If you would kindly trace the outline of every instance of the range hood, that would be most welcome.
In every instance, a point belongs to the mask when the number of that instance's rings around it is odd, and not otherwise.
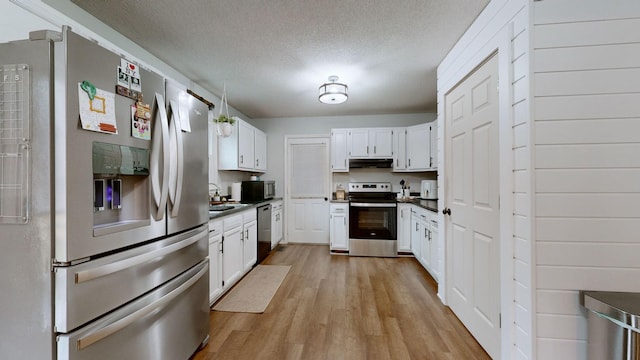
[[[349,168],[391,168],[393,164],[393,159],[390,158],[386,159],[349,159]]]

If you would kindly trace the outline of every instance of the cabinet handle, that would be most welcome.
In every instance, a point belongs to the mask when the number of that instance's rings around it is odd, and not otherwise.
[[[451,210],[448,208],[446,208],[442,210],[442,213],[446,215],[451,215]]]
[[[259,159],[256,159],[256,167],[260,166],[259,165]]]
[[[366,153],[369,154],[369,146],[367,146],[366,149]]]
[[[433,165],[432,166],[433,162],[433,157],[430,157],[430,165],[428,166],[432,167]]]
[[[243,155],[240,155],[240,163],[243,164]]]
[[[425,228],[425,232],[424,237],[428,239],[429,241],[430,239],[428,235],[428,230],[429,229]]]
[[[418,231],[418,224],[416,221],[415,225],[416,227],[415,231]]]
[[[411,161],[409,157],[408,162],[408,167],[412,166],[411,165]]]
[[[374,146],[374,154],[378,153],[377,152],[377,149],[375,145]]]
[[[223,255],[224,253],[224,236],[221,241],[221,249],[220,251]]]
[[[245,233],[246,231],[246,234],[245,239],[248,240],[249,240],[248,229],[246,229]]]
[[[344,159],[344,167],[348,166],[347,165],[347,161],[348,160]]]

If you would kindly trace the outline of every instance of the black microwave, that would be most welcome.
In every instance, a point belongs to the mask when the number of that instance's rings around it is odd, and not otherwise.
[[[265,200],[272,199],[275,195],[275,181],[243,181],[241,184],[241,203],[253,203]]]

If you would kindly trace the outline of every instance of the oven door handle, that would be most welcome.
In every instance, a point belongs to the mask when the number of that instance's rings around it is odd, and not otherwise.
[[[368,207],[387,208],[395,208],[397,204],[395,203],[350,203],[350,206],[355,207]]]

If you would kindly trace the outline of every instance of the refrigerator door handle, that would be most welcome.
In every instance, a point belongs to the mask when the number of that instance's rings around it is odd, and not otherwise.
[[[169,165],[168,161],[169,147],[169,135],[167,115],[165,109],[165,104],[163,96],[159,93],[155,93],[154,104],[155,106],[154,123],[160,127],[161,134],[152,138],[151,164],[150,168],[153,199],[157,207],[157,211],[154,218],[158,220],[163,218],[167,200],[168,192],[167,180],[169,177]],[[162,174],[160,174],[160,164],[162,161]]]
[[[177,217],[179,212],[182,191],[184,158],[183,149],[183,143],[179,111],[179,104],[174,100],[170,100],[168,111],[170,146],[170,165],[169,190],[169,198],[171,206],[171,217]]]
[[[128,268],[143,264],[153,259],[159,258],[171,253],[176,252],[193,244],[201,239],[201,235],[194,235],[192,238],[181,241],[157,250],[146,253],[108,264],[99,267],[81,271],[75,273],[75,283],[79,284],[85,282],[89,281],[121,271]]]
[[[174,299],[198,281],[203,276],[209,271],[208,267],[204,267],[191,278],[178,287],[154,302],[100,329],[78,339],[77,342],[77,349],[81,350],[109,336],[114,334],[130,325],[134,323],[151,312],[158,311],[163,308]]]

